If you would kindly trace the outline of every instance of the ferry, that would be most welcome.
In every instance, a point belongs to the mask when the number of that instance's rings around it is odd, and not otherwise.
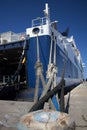
[[[51,70],[53,66],[57,68],[56,71],[56,84],[58,84],[61,78],[63,69],[64,67],[64,62],[66,61],[64,78],[65,80],[65,87],[69,87],[73,85],[77,85],[82,82],[83,76],[83,71],[81,54],[80,53],[76,46],[76,44],[73,36],[69,37],[68,36],[68,27],[67,30],[65,32],[61,33],[60,32],[57,28],[57,21],[55,21],[51,22],[50,17],[48,4],[47,3],[44,11],[45,17],[39,18],[32,20],[32,27],[26,29],[26,34],[29,35],[30,39],[29,44],[30,42],[29,47],[30,49],[28,55],[27,53],[27,57],[29,61],[28,74],[30,78],[29,79],[30,86],[35,86],[35,70],[34,66],[37,58],[36,55],[37,46],[36,43],[36,38],[38,35],[39,47],[39,53],[41,62],[43,65],[43,70],[45,78],[48,77],[52,76],[51,75],[49,72],[50,68]]]
[[[43,80],[46,85],[50,79],[50,85],[52,80],[53,81],[55,86],[59,83],[62,77],[63,70],[64,72],[65,87],[71,87],[71,86],[80,84],[83,80],[83,70],[81,54],[76,45],[75,40],[73,36],[69,37],[68,34],[68,29],[64,32],[61,33],[57,28],[57,21],[51,21],[50,18],[49,8],[47,3],[46,2],[44,13],[44,17],[39,17],[35,19],[32,20],[32,27],[27,28],[25,32],[17,34],[11,31],[0,34],[0,89],[2,89],[5,85],[9,86],[8,84],[15,87],[16,90],[20,89],[20,86],[27,88],[35,88],[36,83],[38,79],[39,85],[41,89],[43,86]],[[40,78],[41,78],[41,79],[40,83],[38,78]],[[42,74],[42,78],[41,77]]]

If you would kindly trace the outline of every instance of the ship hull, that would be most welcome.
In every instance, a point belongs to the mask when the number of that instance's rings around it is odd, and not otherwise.
[[[81,73],[79,68],[76,67],[69,58],[62,50],[57,44],[56,50],[57,54],[56,52],[56,62],[58,71],[57,76],[57,84],[59,83],[62,77],[62,73],[64,69],[64,63],[66,60],[65,72],[64,76],[65,82],[65,87],[69,87],[75,85],[77,85],[82,82],[82,78],[80,73]],[[29,82],[28,86],[31,87],[35,87],[36,79],[36,72],[35,65],[37,61],[37,52],[36,37],[33,37],[29,39],[29,51],[27,53],[27,60],[26,65],[27,63],[27,68],[28,84]],[[50,49],[51,37],[49,35],[45,35],[43,36],[39,36],[39,46],[40,56],[40,60],[43,66],[43,74],[45,79],[46,79],[46,75],[47,69],[49,62]],[[40,86],[42,87],[42,85],[40,82]],[[53,59],[52,60],[53,62]]]

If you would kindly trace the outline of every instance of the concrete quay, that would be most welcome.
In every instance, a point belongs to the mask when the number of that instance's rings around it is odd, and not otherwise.
[[[65,101],[66,111],[69,113],[73,120],[75,120],[76,126],[76,130],[87,130],[87,83],[85,82],[82,84],[81,84],[75,88],[69,93],[65,96]],[[17,101],[4,101],[0,100],[0,130],[17,130],[16,125],[17,127],[17,124],[22,116],[28,113],[29,110],[33,104],[33,102]]]
[[[65,103],[67,106],[67,111],[70,115],[75,121],[76,125],[76,130],[87,130],[87,82],[83,82],[85,83],[81,84],[75,88],[69,93],[65,96]]]
[[[22,116],[28,113],[29,109],[32,107],[33,103],[34,102],[26,102],[12,101],[2,101],[1,99],[0,104],[0,130],[17,130],[16,125],[17,127],[17,123],[19,122],[21,116]]]

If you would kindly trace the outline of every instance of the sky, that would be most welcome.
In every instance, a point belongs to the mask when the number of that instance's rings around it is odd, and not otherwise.
[[[16,33],[25,32],[26,30],[26,28],[31,27],[31,20],[37,17],[43,17],[43,11],[45,7],[45,3],[49,3],[51,21],[59,20],[58,21],[58,30],[61,32],[65,31],[68,26],[70,30],[69,32],[69,36],[72,36],[73,34],[76,44],[76,45],[79,50],[81,54],[83,63],[85,63],[84,74],[84,78],[87,78],[87,0],[0,0],[0,33],[6,32],[8,31],[12,31]]]

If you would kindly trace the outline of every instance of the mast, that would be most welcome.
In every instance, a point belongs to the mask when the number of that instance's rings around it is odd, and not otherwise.
[[[45,5],[44,15],[45,14],[46,19],[46,23],[49,24],[50,22],[50,17],[48,4],[47,2]]]

